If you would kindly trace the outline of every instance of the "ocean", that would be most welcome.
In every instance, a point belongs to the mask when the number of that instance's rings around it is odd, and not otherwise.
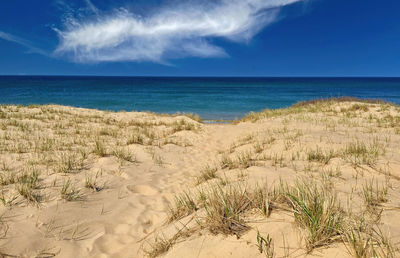
[[[235,118],[240,118],[251,111],[260,111],[267,108],[275,109],[289,106],[297,102],[318,98],[346,96],[380,99],[400,104],[400,78],[211,78],[161,77],[113,77],[47,76],[0,76],[0,104],[56,104],[112,111],[149,111],[161,113],[196,113],[206,120],[231,120]]]

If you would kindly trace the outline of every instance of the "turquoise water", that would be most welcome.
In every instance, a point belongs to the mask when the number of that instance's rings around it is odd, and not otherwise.
[[[259,111],[266,108],[279,108],[289,106],[299,101],[327,97],[350,96],[365,98],[378,98],[400,104],[400,78],[193,78],[129,77],[68,77],[28,76],[0,76],[0,104],[57,104],[116,111],[122,110],[131,111],[150,111],[164,113],[189,112],[198,114],[205,119],[223,119],[228,120],[241,117],[251,111]]]

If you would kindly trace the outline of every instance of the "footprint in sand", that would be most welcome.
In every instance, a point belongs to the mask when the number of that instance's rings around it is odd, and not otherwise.
[[[127,186],[127,189],[133,193],[137,193],[142,195],[149,196],[158,194],[159,192],[158,190],[150,186],[146,185],[131,185]]]

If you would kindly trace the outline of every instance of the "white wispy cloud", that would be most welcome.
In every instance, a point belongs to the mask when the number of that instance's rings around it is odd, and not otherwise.
[[[0,39],[1,39],[12,42],[25,47],[32,53],[35,53],[48,56],[48,53],[45,51],[41,49],[36,47],[29,41],[14,35],[1,31],[0,32]]]
[[[177,58],[189,56],[200,57],[218,57],[227,55],[224,49],[212,43],[213,39],[224,39],[239,42],[247,42],[262,29],[276,20],[280,8],[301,0],[187,0],[173,6],[160,6],[149,15],[142,17],[123,9],[116,10],[113,14],[102,17],[98,14],[95,20],[70,20],[63,30],[57,30],[60,42],[56,50],[57,54],[70,56],[77,62],[130,61],[144,61],[163,62],[171,58]],[[92,3],[87,0],[88,6]]]

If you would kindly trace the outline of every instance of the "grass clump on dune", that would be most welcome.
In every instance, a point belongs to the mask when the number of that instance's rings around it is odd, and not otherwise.
[[[326,245],[333,241],[338,240],[341,231],[344,215],[340,207],[336,202],[335,196],[323,189],[319,189],[314,183],[310,184],[303,182],[298,182],[293,188],[289,189],[287,194],[291,203],[296,221],[299,226],[307,231],[307,235],[306,239],[307,245],[307,250],[310,251],[317,247]]]
[[[146,255],[150,258],[158,257],[159,256],[165,253],[173,246],[174,242],[175,239],[166,239],[165,236],[159,237],[159,236],[155,238],[153,243],[149,245],[151,246],[145,250],[144,251]]]
[[[228,157],[230,156],[226,154],[223,154],[221,158],[221,162],[220,163],[221,169],[225,169],[226,168],[231,169],[236,168],[236,165],[232,159],[232,158]]]
[[[39,188],[39,172],[34,168],[29,169],[31,170],[27,170],[22,173],[22,174],[17,176],[16,187],[17,192],[29,202],[37,204],[41,201],[41,197],[40,193],[35,190]]]
[[[33,190],[35,189],[33,188],[28,184],[21,183],[16,186],[16,188],[19,194],[23,197],[29,202],[36,204],[38,204],[39,203],[41,199],[41,195],[37,192]]]
[[[118,158],[118,159],[122,161],[135,162],[137,161],[136,156],[128,149],[121,148],[117,148],[113,151],[113,155]]]
[[[335,156],[334,152],[332,150],[328,152],[323,152],[318,146],[316,150],[311,150],[307,152],[307,157],[308,161],[312,162],[312,161],[321,163],[327,165],[331,159]]]
[[[191,113],[183,113],[182,115],[187,117],[197,122],[202,123],[203,119],[197,114]]]
[[[232,159],[229,155],[225,154],[223,154],[221,158],[220,165],[221,169],[229,169],[229,170],[237,168],[241,168],[245,169],[255,165],[255,162],[252,156],[252,153],[247,151],[248,152],[242,152],[236,155],[236,159]]]
[[[21,175],[18,176],[18,182],[22,184],[25,184],[29,186],[29,188],[35,189],[38,188],[39,174],[39,172],[34,168],[32,168],[29,170],[24,171]]]
[[[98,139],[96,139],[95,144],[93,149],[93,153],[99,156],[99,157],[103,157],[107,156],[107,152],[106,148],[102,142]]]
[[[257,235],[257,243],[258,249],[260,253],[264,253],[266,258],[271,258],[275,257],[274,248],[273,242],[270,236],[268,235],[265,237],[262,236],[258,230]]]
[[[4,186],[14,184],[18,181],[18,178],[16,174],[12,172],[8,171],[2,171],[0,174],[0,185]]]
[[[218,184],[210,184],[199,190],[197,199],[193,195],[185,192],[175,198],[174,205],[169,207],[168,214],[168,222],[181,219],[203,208],[206,214],[199,222],[202,227],[206,228],[214,234],[218,234],[235,235],[239,236],[245,231],[249,229],[243,216],[248,211],[255,209],[260,211],[267,217],[270,213],[273,205],[271,203],[277,194],[272,194],[265,188],[260,188],[252,189],[244,184],[230,185],[222,186]]]
[[[247,168],[251,167],[251,166],[255,165],[255,163],[250,152],[242,152],[237,155],[237,166],[244,169]]]
[[[85,187],[92,190],[92,191],[97,192],[101,191],[104,187],[104,183],[101,187],[97,181],[97,179],[99,175],[100,174],[96,173],[95,177],[91,176],[86,176],[85,183]]]
[[[138,132],[134,132],[136,133],[132,133],[129,137],[127,141],[127,145],[136,144],[143,145],[144,143],[144,137]]]
[[[173,236],[168,237],[164,235],[159,236],[161,235],[156,236],[152,244],[148,242],[148,248],[144,249],[144,251],[145,255],[151,258],[152,258],[160,256],[168,251],[176,242],[189,236],[192,232],[192,230],[188,229],[185,224],[183,227],[177,231]]]
[[[385,186],[380,187],[377,181],[375,187],[374,186],[374,180],[370,180],[363,184],[362,195],[363,198],[368,210],[374,210],[382,203],[384,203],[388,201],[387,196],[388,188]]]
[[[385,148],[375,139],[372,143],[368,145],[358,140],[348,143],[342,153],[343,158],[351,163],[355,166],[363,165],[364,164],[370,166],[374,166],[376,163],[380,155],[385,153]]]
[[[217,178],[218,178],[217,174],[216,174],[218,169],[215,167],[210,167],[208,164],[207,166],[203,168],[200,172],[200,176],[197,177],[197,185],[205,182],[212,179]]]
[[[350,221],[343,231],[342,238],[345,244],[347,249],[350,254],[357,258],[363,258],[378,257],[393,258],[398,257],[399,253],[399,249],[385,234],[377,225],[368,223],[366,221],[363,217],[357,217]]]
[[[197,129],[197,128],[196,124],[185,121],[187,120],[182,119],[178,121],[175,121],[172,125],[172,131],[173,133],[181,131],[192,131]]]
[[[74,173],[78,171],[82,168],[82,163],[83,161],[78,159],[77,155],[74,153],[61,153],[58,164],[57,171],[57,172],[65,174]]]
[[[185,192],[180,195],[176,196],[175,195],[174,204],[175,205],[169,206],[168,213],[168,222],[171,222],[175,220],[178,220],[187,216],[198,210],[197,204],[196,203],[194,199],[189,193]]]
[[[81,199],[82,197],[82,196],[79,190],[74,187],[76,186],[71,185],[71,183],[70,179],[66,179],[68,180],[64,181],[63,185],[60,191],[61,198],[67,201],[76,201]]]
[[[237,186],[228,186],[227,189],[223,189],[219,186],[216,186],[211,189],[204,204],[204,207],[206,211],[205,225],[212,233],[216,234],[220,233],[227,234],[233,234],[239,236],[245,231],[249,229],[241,215],[250,208],[252,204],[247,192],[246,188]]]

